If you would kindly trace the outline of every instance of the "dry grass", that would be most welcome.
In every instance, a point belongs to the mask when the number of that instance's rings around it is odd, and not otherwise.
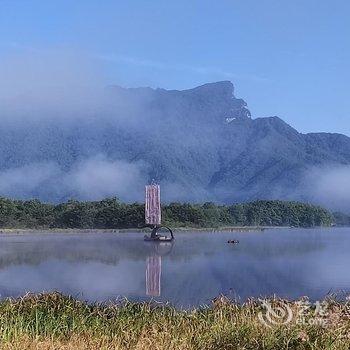
[[[217,299],[211,307],[188,311],[179,311],[167,306],[155,305],[148,303],[137,303],[124,302],[119,305],[90,305],[56,293],[51,294],[29,295],[21,299],[0,301],[0,349],[36,349],[40,350],[57,349],[75,350],[90,349],[164,349],[168,350],[211,349],[277,349],[323,349],[350,350],[350,333],[349,302],[330,301],[328,312],[323,318],[324,324],[313,325],[307,321],[314,316],[314,310],[309,310],[306,315],[306,324],[297,324],[295,317],[286,325],[265,326],[259,319],[258,315],[263,309],[258,301],[250,301],[242,305],[233,304],[224,298]],[[274,299],[270,301],[275,307],[286,305],[282,300]],[[292,302],[288,304],[296,316],[298,304]]]

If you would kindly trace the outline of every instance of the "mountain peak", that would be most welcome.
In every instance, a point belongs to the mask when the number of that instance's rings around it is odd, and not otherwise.
[[[194,88],[186,90],[182,90],[185,92],[194,93],[207,94],[211,94],[220,95],[223,97],[232,97],[234,92],[234,87],[232,82],[230,81],[221,81],[217,82],[207,83],[206,84],[198,86]]]
[[[230,81],[220,81],[216,82],[208,83],[191,89],[181,91],[192,99],[193,98],[204,101],[212,106],[218,113],[220,117],[227,121],[231,121],[235,119],[250,118],[251,116],[250,112],[247,108],[247,105],[245,101],[241,99],[235,97],[234,92],[234,84]]]

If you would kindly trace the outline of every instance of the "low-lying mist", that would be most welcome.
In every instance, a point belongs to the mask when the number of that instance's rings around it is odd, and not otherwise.
[[[52,162],[32,164],[22,167],[9,169],[5,170],[0,173],[0,195],[12,198],[23,198],[28,199],[37,197],[44,200],[49,201],[53,199],[57,201],[70,199],[93,200],[100,200],[107,197],[117,196],[121,199],[128,202],[143,200],[144,184],[148,182],[146,176],[147,166],[143,162],[131,163],[122,160],[118,161],[110,161],[101,155],[78,162],[72,166],[70,170],[66,172],[56,164]]]
[[[350,213],[350,166],[343,166],[335,165],[332,167],[323,167],[313,168],[309,171],[307,179],[309,186],[309,196],[311,200],[325,207],[344,212]]]

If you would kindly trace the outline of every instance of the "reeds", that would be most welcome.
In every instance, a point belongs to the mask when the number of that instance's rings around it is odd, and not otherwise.
[[[241,305],[231,302],[224,298],[218,298],[211,306],[188,311],[181,311],[166,305],[147,303],[133,303],[126,301],[115,304],[97,304],[91,305],[57,293],[29,295],[16,300],[8,299],[0,302],[0,349],[7,349],[164,349],[168,350],[175,349],[255,349],[334,349],[348,350],[350,346],[350,331],[349,302],[332,301],[325,324],[298,324],[294,319],[286,325],[274,324],[269,327],[262,323],[258,316],[263,310],[260,303],[253,300]],[[270,302],[277,305],[283,301],[275,299]],[[298,305],[292,302],[288,305],[294,310]],[[306,317],[311,318],[314,311],[310,310]]]

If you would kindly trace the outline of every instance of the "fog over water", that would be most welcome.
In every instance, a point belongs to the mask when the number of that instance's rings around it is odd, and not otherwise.
[[[132,300],[148,300],[152,298],[162,301],[168,301],[180,307],[190,307],[208,303],[221,293],[244,302],[249,297],[271,296],[273,294],[294,299],[307,295],[314,301],[324,298],[330,292],[341,292],[350,293],[350,278],[347,272],[350,261],[348,250],[350,242],[349,229],[297,229],[287,230],[279,229],[256,232],[206,233],[202,232],[177,233],[175,241],[171,244],[155,244],[144,242],[142,233],[109,234],[46,234],[0,235],[0,297],[18,296],[26,293],[57,290],[84,300],[95,301],[113,300],[127,297]],[[230,239],[239,239],[239,244],[233,245],[226,242]]]

